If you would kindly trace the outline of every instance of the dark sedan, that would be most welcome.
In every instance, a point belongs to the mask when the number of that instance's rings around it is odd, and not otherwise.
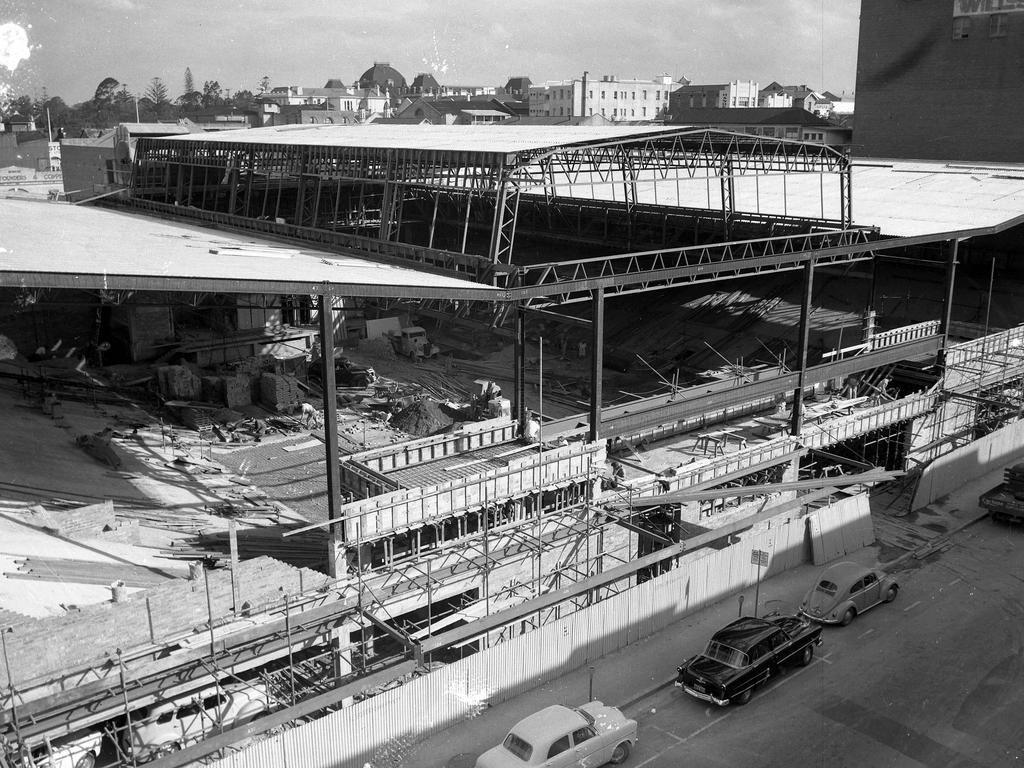
[[[678,676],[675,684],[694,697],[723,706],[733,703],[740,705],[748,702],[755,687],[764,682],[785,664],[808,665],[813,658],[814,647],[821,644],[822,627],[801,617],[791,616],[781,616],[770,618],[741,617],[713,635],[704,652],[689,659],[677,668]]]

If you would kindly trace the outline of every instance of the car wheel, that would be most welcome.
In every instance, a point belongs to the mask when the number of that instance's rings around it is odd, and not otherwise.
[[[612,754],[610,764],[617,765],[622,763],[629,757],[631,750],[630,742],[622,742],[616,746]]]
[[[75,764],[73,768],[94,768],[96,761],[96,756],[91,752],[84,754]]]
[[[731,699],[730,702],[740,706],[747,704],[750,700],[752,696],[752,688],[749,688]]]
[[[840,622],[840,626],[848,626],[852,622],[856,615],[856,610],[852,607],[847,609],[842,618]]]
[[[889,603],[895,600],[897,596],[899,588],[895,585],[889,587],[885,597],[885,602]]]
[[[810,664],[813,658],[814,652],[812,645],[807,645],[803,650],[799,662],[801,666],[806,666]]]

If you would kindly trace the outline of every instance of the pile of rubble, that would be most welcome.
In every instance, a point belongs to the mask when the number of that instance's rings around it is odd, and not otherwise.
[[[419,399],[396,413],[390,422],[393,427],[414,436],[427,436],[437,434],[444,431],[454,423],[452,419],[442,411],[439,405],[430,399]]]

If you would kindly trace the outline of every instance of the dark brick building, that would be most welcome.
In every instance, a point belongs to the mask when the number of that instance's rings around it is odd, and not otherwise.
[[[853,151],[859,156],[926,159],[1024,162],[1024,144],[1020,140],[1024,126],[1024,2],[1017,0],[862,0],[861,8],[856,97],[856,122]]]

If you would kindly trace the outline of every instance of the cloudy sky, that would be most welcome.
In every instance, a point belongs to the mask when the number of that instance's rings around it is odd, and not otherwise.
[[[103,0],[0,0],[0,25],[16,24],[26,31],[31,54],[12,70],[0,62],[0,83],[13,95],[38,95],[43,88],[71,104],[91,98],[99,82],[110,75],[140,95],[154,76],[162,78],[174,98],[183,91],[184,68],[190,67],[197,89],[207,80],[217,80],[225,90],[256,89],[261,76],[268,75],[273,85],[322,86],[328,78],[339,77],[349,84],[375,61],[388,61],[410,80],[420,71],[431,71],[442,84],[503,84],[510,75],[527,75],[535,82],[579,76],[585,68],[593,76],[646,77],[666,72],[701,84],[748,78],[764,86],[773,80],[841,92],[854,90],[859,3],[842,0],[504,0]]]

